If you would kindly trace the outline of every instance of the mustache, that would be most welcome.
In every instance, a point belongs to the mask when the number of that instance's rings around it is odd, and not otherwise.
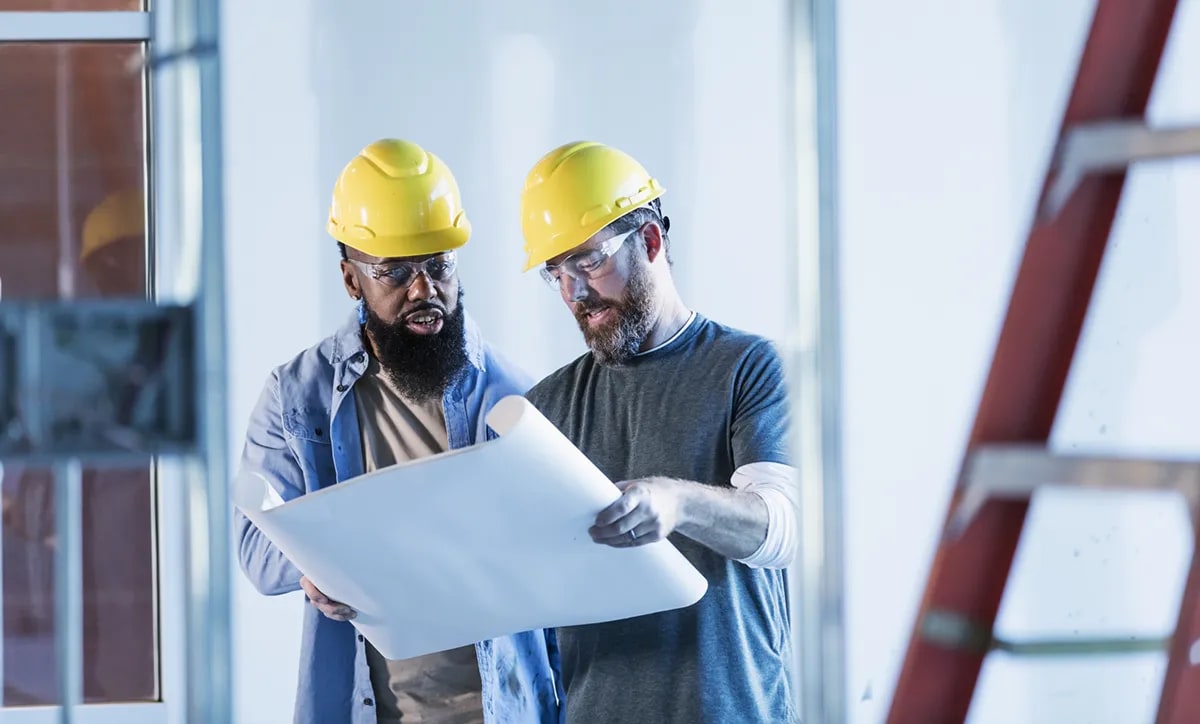
[[[614,306],[612,303],[598,299],[593,300],[583,300],[576,303],[575,308],[575,314],[577,317],[585,315]]]
[[[401,321],[416,314],[423,312],[434,311],[438,312],[444,317],[449,317],[449,311],[440,303],[429,301],[419,303],[408,310],[400,314],[397,321]]]

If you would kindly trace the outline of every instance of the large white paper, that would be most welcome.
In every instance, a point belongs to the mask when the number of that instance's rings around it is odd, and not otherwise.
[[[608,621],[690,606],[708,590],[704,577],[666,540],[624,550],[594,543],[587,532],[597,513],[619,497],[619,490],[522,396],[502,399],[485,418],[500,438],[365,475],[263,511],[261,476],[239,480],[238,505],[256,526],[326,595],[357,610],[353,624],[386,658],[403,659],[525,630]]]

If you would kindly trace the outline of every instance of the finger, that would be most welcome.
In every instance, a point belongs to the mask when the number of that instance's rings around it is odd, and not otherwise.
[[[606,524],[595,524],[589,528],[589,533],[593,539],[598,539],[616,537],[623,535],[637,526],[642,521],[640,509],[634,507],[632,511]]]
[[[356,612],[348,606],[339,603],[325,604],[313,604],[326,616],[334,620],[343,621],[349,620],[355,618]]]
[[[633,537],[637,541],[637,545],[645,545],[661,539],[661,527],[658,520],[651,519],[645,521],[637,526],[633,530]]]
[[[329,604],[334,603],[324,594],[306,577],[302,577],[300,581],[302,588],[309,599],[315,604]]]
[[[640,497],[636,491],[623,493],[621,497],[598,514],[594,522],[594,527],[600,527],[608,525],[627,515],[637,506],[640,501]]]
[[[631,531],[619,536],[597,539],[596,542],[614,547],[627,548],[641,546],[656,542],[661,539],[657,525],[649,522],[639,526]]]
[[[357,615],[350,607],[338,601],[333,600],[320,591],[312,582],[305,577],[301,577],[301,585],[309,599],[316,607],[328,616],[337,620],[347,620]]]
[[[628,536],[629,532],[634,530],[648,521],[651,517],[644,507],[639,506],[629,514],[608,525],[600,526],[594,526],[588,530],[592,538],[598,542],[602,542],[612,539],[617,539]]]
[[[647,520],[632,529],[632,535],[628,532],[623,535],[602,539],[595,542],[619,548],[629,548],[648,545],[661,539],[660,528],[656,520]]]
[[[614,482],[614,485],[623,492],[627,492],[635,487],[643,489],[655,486],[655,478],[649,477],[647,478],[637,478],[618,481]]]
[[[331,614],[345,617],[352,618],[357,614],[350,606],[339,602],[331,601],[327,604],[321,604],[317,607],[324,613]]]

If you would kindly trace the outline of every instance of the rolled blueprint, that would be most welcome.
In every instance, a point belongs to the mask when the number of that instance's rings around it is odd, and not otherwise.
[[[238,480],[237,506],[324,594],[357,610],[353,625],[387,658],[404,659],[525,630],[609,621],[690,606],[706,594],[707,581],[668,540],[630,548],[615,548],[593,542],[587,532],[597,513],[620,497],[618,488],[523,397],[513,395],[503,399],[487,414],[486,423],[499,435],[498,439],[379,470],[263,510],[263,479],[258,473]]]

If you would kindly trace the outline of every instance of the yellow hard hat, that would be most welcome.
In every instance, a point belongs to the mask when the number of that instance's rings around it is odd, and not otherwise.
[[[327,228],[329,234],[342,243],[375,257],[402,257],[434,254],[462,247],[469,239],[471,227],[463,208],[457,183],[447,166],[437,157],[414,143],[395,139],[381,139],[367,146],[345,166],[335,184]]]
[[[83,223],[80,256],[81,261],[86,259],[92,254],[115,241],[125,238],[144,238],[145,230],[145,195],[141,187],[118,190],[109,195],[88,213]]]
[[[521,198],[521,214],[527,270],[584,243],[594,234],[615,220],[661,196],[666,191],[638,161],[620,150],[597,142],[580,141],[562,145],[542,157],[528,174]]]

